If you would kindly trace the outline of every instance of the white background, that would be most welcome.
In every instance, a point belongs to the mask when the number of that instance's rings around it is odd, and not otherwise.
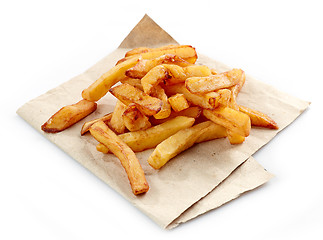
[[[322,239],[323,211],[323,192],[322,122],[321,122],[323,67],[322,29],[323,17],[320,1],[165,1],[51,1],[1,1],[0,8],[1,119],[0,212],[0,239],[108,239],[114,237],[137,239],[206,239]],[[96,177],[33,129],[15,113],[21,105],[81,73],[115,49],[146,12],[151,17],[180,43],[193,45],[200,52],[234,67],[242,68],[249,74],[299,98],[313,102],[308,110],[267,145],[254,155],[261,164],[277,176],[258,190],[252,191],[216,210],[210,212],[171,231],[163,230]]]

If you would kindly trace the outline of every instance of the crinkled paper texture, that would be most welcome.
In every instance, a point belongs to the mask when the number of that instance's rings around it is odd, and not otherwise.
[[[83,123],[113,111],[116,100],[112,95],[108,94],[98,101],[98,109],[94,113],[68,129],[62,132],[54,134],[48,134],[41,131],[40,126],[54,113],[63,106],[75,103],[81,99],[81,92],[117,62],[130,49],[127,47],[154,46],[177,42],[146,15],[129,34],[120,47],[97,63],[85,72],[38,97],[28,102],[18,109],[17,113],[38,131],[73,158],[114,189],[163,228],[172,228],[222,204],[235,198],[244,192],[254,188],[268,181],[273,176],[257,164],[250,156],[267,143],[279,132],[292,122],[308,107],[309,103],[282,92],[247,75],[246,82],[238,98],[238,103],[264,112],[274,119],[279,125],[279,130],[273,130],[258,128],[252,128],[250,135],[242,145],[230,145],[229,141],[225,138],[198,144],[177,156],[159,170],[152,169],[146,162],[153,149],[137,153],[138,158],[145,172],[150,189],[146,194],[138,196],[133,195],[125,172],[117,158],[111,154],[102,154],[96,150],[97,141],[89,135],[81,136],[80,130]],[[199,55],[198,64],[204,64],[215,69],[219,72],[225,71],[231,68],[205,56]],[[234,183],[242,181],[247,185]]]

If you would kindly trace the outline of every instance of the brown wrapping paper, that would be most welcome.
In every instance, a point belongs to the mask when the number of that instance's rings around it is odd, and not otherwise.
[[[136,154],[145,172],[150,188],[149,192],[140,196],[133,195],[125,172],[117,158],[110,154],[103,154],[97,151],[95,147],[97,143],[90,135],[80,136],[80,128],[84,122],[101,116],[113,110],[116,100],[112,95],[108,94],[98,102],[98,107],[97,111],[65,131],[55,134],[47,134],[41,131],[40,126],[54,113],[63,106],[71,104],[80,100],[82,90],[88,86],[116,63],[118,59],[122,58],[129,47],[152,46],[177,43],[171,37],[146,15],[116,50],[83,73],[40,96],[28,102],[18,109],[17,113],[47,138],[113,188],[163,228],[171,228],[211,209],[215,208],[236,197],[241,193],[256,187],[269,180],[271,176],[262,167],[254,168],[249,164],[242,163],[256,162],[252,159],[245,162],[252,154],[267,143],[280,131],[288,125],[308,107],[309,103],[283,93],[266,84],[258,81],[247,75],[246,84],[239,95],[238,102],[243,105],[265,112],[277,122],[280,128],[279,130],[273,130],[253,128],[250,135],[243,144],[234,146],[229,144],[228,139],[220,139],[199,144],[184,152],[175,158],[160,170],[156,171],[147,164],[147,159],[153,150],[149,150]],[[215,68],[220,72],[230,68],[221,63],[200,55],[198,62]],[[239,170],[246,175],[242,177],[252,183],[247,187],[236,188],[229,184],[239,180],[242,175],[230,174],[235,170]],[[215,202],[212,195],[207,195],[212,191],[216,193]],[[222,192],[226,192],[226,197],[217,197]],[[194,204],[204,197],[202,204]],[[250,170],[256,174],[245,174]],[[216,188],[220,184],[222,189]],[[208,203],[206,208],[203,202]]]

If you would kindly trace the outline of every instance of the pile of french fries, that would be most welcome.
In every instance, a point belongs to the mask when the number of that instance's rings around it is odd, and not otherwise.
[[[96,102],[109,92],[118,99],[113,112],[102,117],[85,123],[81,130],[81,136],[88,132],[100,143],[95,147],[102,153],[112,153],[119,159],[127,174],[132,190],[135,195],[147,192],[149,188],[144,172],[135,154],[137,152],[148,149],[155,148],[147,161],[155,169],[159,169],[174,157],[197,143],[227,137],[231,144],[241,144],[249,134],[252,126],[278,129],[277,124],[268,116],[260,112],[238,104],[236,100],[239,93],[245,82],[245,73],[240,69],[235,69],[225,72],[219,73],[207,66],[195,64],[197,59],[196,49],[188,45],[169,45],[158,48],[137,48],[127,52],[125,57],[82,92],[82,100],[75,104],[63,107],[41,126],[42,130],[49,133],[59,132],[69,127],[96,110],[97,106]]]

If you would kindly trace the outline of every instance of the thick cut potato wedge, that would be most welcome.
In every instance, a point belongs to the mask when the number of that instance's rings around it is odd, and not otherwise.
[[[103,121],[99,121],[94,124],[90,127],[90,132],[95,139],[101,143],[105,145],[112,151],[114,155],[118,157],[128,176],[132,190],[132,192],[136,195],[144,193],[149,190],[149,186],[146,180],[144,172],[134,152],[110,129],[108,127]]]
[[[166,54],[170,54],[175,55],[185,60],[190,63],[194,64],[196,62],[197,58],[197,54],[195,48],[189,45],[171,45],[173,46],[168,46],[161,48],[152,48],[147,51],[145,51],[139,52],[130,56],[126,56],[126,57],[118,61],[117,64],[118,65],[132,57],[136,57],[141,56],[142,59],[154,59]]]
[[[154,116],[155,119],[164,119],[170,116],[171,112],[171,107],[169,103],[168,102],[168,98],[163,88],[159,85],[157,85],[154,89],[152,93],[151,92],[151,96],[155,97],[161,100],[162,100],[162,106],[160,111],[156,114]]]
[[[127,129],[132,132],[135,131],[144,130],[150,127],[152,125],[151,124],[148,117],[142,114],[136,106],[135,104],[130,104],[125,110],[123,113],[122,117],[123,118],[118,120],[121,122],[123,122]]]
[[[118,82],[125,77],[125,71],[131,67],[133,67],[139,60],[140,56],[136,56],[138,57],[132,57],[128,59],[121,64],[115,66],[105,73],[98,79],[93,83],[86,89],[83,90],[82,95],[83,99],[85,99],[91,101],[97,101],[103,97],[109,90],[110,88]]]
[[[170,104],[172,108],[175,112],[179,112],[188,108],[189,108],[189,104],[186,99],[184,95],[179,93],[172,96],[168,99],[168,101]]]
[[[170,115],[167,118],[159,119],[156,118],[155,115],[152,117],[151,116],[149,120],[152,124],[153,125],[157,125],[163,123],[172,119],[179,116],[183,116],[197,119],[201,114],[203,109],[197,106],[193,106],[179,112],[171,111]]]
[[[66,129],[76,123],[90,114],[96,110],[97,106],[98,105],[94,102],[86,100],[81,100],[75,104],[69,105],[62,108],[48,119],[41,127],[41,129],[45,132],[50,133],[54,133],[62,131]]]
[[[184,84],[180,83],[181,84],[170,85],[165,87],[165,91],[168,96],[171,96],[175,94],[179,93],[184,95],[187,101],[191,102],[193,104],[201,107],[207,109],[213,109],[217,107],[219,105],[218,100],[219,94],[215,92],[211,92],[206,94],[194,94],[188,91]]]
[[[249,135],[251,127],[250,117],[247,115],[241,112],[235,110],[228,107],[222,107],[222,106],[212,110],[204,109],[203,111],[203,115],[207,118],[216,123],[230,130],[231,131],[243,136],[246,137]]]
[[[122,118],[122,116],[127,107],[125,104],[123,104],[119,99],[116,104],[110,121],[108,124],[108,125],[114,132],[118,134],[126,132],[125,131],[125,124]]]
[[[159,169],[167,163],[171,159],[180,153],[184,151],[194,145],[194,144],[200,137],[202,135],[208,131],[208,127],[213,123],[208,121],[196,125],[192,127],[180,130],[176,133],[157,145],[155,149],[148,159],[148,163],[155,169]]]
[[[161,142],[170,136],[182,129],[190,127],[194,124],[195,119],[183,116],[179,116],[175,118],[163,123],[144,130],[133,132],[129,132],[119,135],[120,139],[122,139],[134,152],[138,152],[155,147]],[[101,152],[109,152],[101,146],[100,148],[105,150]]]
[[[181,67],[185,67],[191,65],[193,65],[192,64],[177,56],[172,54],[166,54],[157,58],[148,60],[144,59],[140,60],[135,66],[127,70],[125,74],[129,77],[134,78],[138,78],[140,79],[144,77],[150,70],[159,65],[164,64],[172,64],[177,65]]]
[[[237,84],[240,80],[242,78],[245,76],[244,72],[240,69],[233,69],[233,70],[226,72],[214,75],[212,75],[205,77],[191,77],[186,79],[185,84],[186,87],[190,92],[195,93],[205,93],[215,91],[233,86]]]
[[[134,103],[138,108],[141,112],[148,116],[154,115],[156,114],[161,110],[163,102],[159,99],[154,97],[152,97],[140,90],[128,84],[121,84],[117,86],[110,89],[111,94],[112,94],[122,102],[127,105]]]
[[[83,135],[88,132],[90,127],[95,123],[101,120],[107,124],[109,124],[107,123],[111,120],[112,114],[113,113],[109,113],[105,115],[104,116],[97,119],[92,120],[84,123],[81,130],[81,135]]]
[[[267,115],[263,113],[249,108],[244,106],[239,105],[239,111],[244,113],[248,115],[250,117],[251,121],[251,125],[256,126],[273,129],[277,129],[279,128],[276,122]]]
[[[139,54],[144,53],[151,51],[160,51],[174,48],[179,47],[182,45],[178,45],[170,44],[171,45],[161,46],[163,47],[153,48],[141,47],[135,48],[127,52],[126,51],[125,57],[127,57]]]
[[[207,129],[204,133],[199,136],[195,142],[195,143],[199,143],[216,139],[227,137],[227,131],[224,127],[214,123],[215,122],[209,121],[206,122],[210,122],[209,126],[206,127]]]

